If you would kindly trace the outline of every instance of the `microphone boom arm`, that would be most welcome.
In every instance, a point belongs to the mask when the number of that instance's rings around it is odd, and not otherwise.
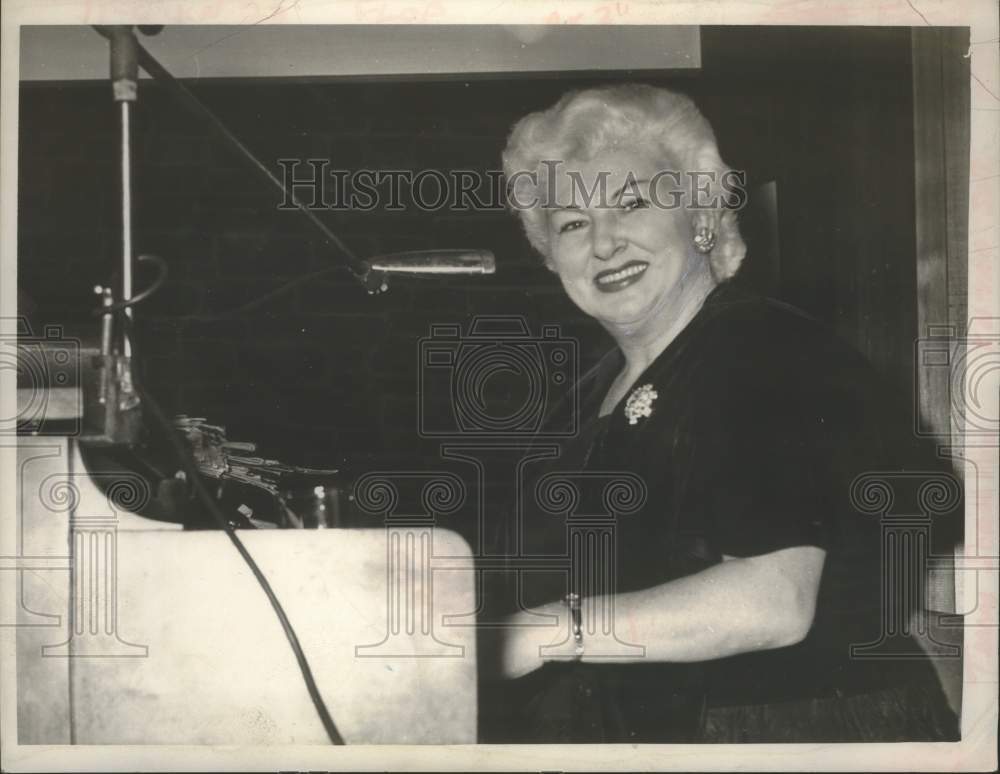
[[[160,82],[190,111],[203,120],[212,131],[227,145],[234,150],[261,176],[280,190],[283,198],[287,196],[314,227],[318,229],[326,242],[332,244],[339,250],[348,269],[364,286],[370,290],[370,283],[365,279],[371,268],[363,261],[327,226],[291,192],[286,192],[284,184],[232,131],[182,83],[178,80],[145,49],[137,40],[134,49],[139,66],[155,79]],[[95,31],[110,41],[120,40],[121,30],[113,27],[94,25]],[[130,28],[125,34],[135,37]]]
[[[492,253],[485,250],[431,250],[396,253],[365,260],[360,258],[308,207],[295,196],[293,191],[286,191],[284,183],[207,107],[181,82],[164,67],[139,43],[130,27],[94,25],[94,29],[112,44],[112,66],[119,65],[115,56],[115,48],[126,49],[135,67],[135,62],[153,78],[161,83],[190,111],[198,117],[227,145],[236,152],[253,170],[281,192],[283,199],[290,199],[296,207],[319,232],[327,243],[336,247],[345,266],[371,295],[388,290],[387,275],[392,273],[407,274],[411,276],[453,274],[483,275],[495,273],[495,261]]]

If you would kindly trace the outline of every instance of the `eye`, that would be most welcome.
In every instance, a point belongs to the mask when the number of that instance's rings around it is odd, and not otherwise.
[[[573,231],[585,225],[585,221],[578,219],[567,221],[558,227],[558,233],[561,234]]]
[[[644,198],[636,195],[630,200],[624,201],[621,206],[622,210],[631,211],[641,209],[648,208],[649,204]]]

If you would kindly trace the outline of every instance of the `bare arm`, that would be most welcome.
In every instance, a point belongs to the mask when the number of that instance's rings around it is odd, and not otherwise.
[[[811,626],[826,551],[813,546],[799,546],[749,558],[731,558],[696,574],[647,589],[614,596],[614,623],[619,639],[644,646],[646,660],[665,662],[693,662],[792,645],[804,639]],[[565,639],[567,610],[556,602],[533,611],[561,616],[559,627],[508,628],[502,655],[502,669],[505,677],[518,677],[543,665],[539,649]],[[540,619],[521,612],[509,620],[516,625]],[[583,599],[583,616],[588,615],[588,606],[603,605],[605,599]],[[603,658],[599,661],[631,661],[635,658]],[[563,653],[572,656],[572,647],[568,642]]]

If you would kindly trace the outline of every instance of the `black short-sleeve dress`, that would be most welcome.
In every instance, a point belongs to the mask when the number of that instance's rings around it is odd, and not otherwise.
[[[724,283],[711,292],[697,315],[635,382],[631,406],[627,396],[608,416],[597,417],[602,398],[623,364],[621,353],[612,352],[580,382],[581,431],[564,449],[556,466],[566,471],[626,471],[639,476],[647,487],[644,507],[616,522],[614,572],[616,591],[643,589],[694,573],[726,558],[754,556],[794,546],[819,546],[827,551],[814,624],[806,639],[795,646],[693,664],[551,662],[532,674],[509,683],[498,700],[511,709],[498,740],[533,742],[719,742],[912,740],[957,738],[957,725],[932,668],[914,642],[910,658],[863,660],[850,657],[850,645],[877,641],[882,631],[882,528],[878,518],[852,508],[851,484],[860,473],[899,467],[885,430],[885,407],[868,363],[801,311]],[[566,531],[551,519],[533,518],[529,507],[524,536],[529,550],[555,555],[566,551]],[[568,590],[564,576],[524,575],[521,596],[528,605],[559,598]]]

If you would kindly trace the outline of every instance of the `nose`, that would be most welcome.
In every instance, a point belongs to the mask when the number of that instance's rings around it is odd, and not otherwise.
[[[601,261],[607,261],[612,259],[626,247],[626,241],[619,227],[619,220],[615,213],[608,212],[594,219],[592,230],[593,255]]]

